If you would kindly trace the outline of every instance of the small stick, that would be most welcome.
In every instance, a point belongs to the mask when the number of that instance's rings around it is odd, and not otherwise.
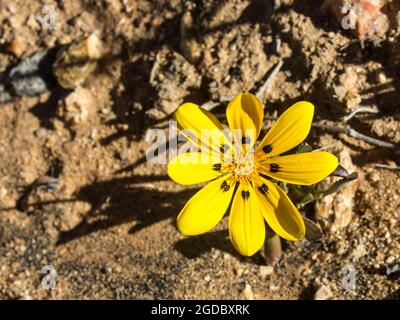
[[[215,108],[222,103],[225,102],[232,100],[235,97],[233,96],[221,96],[218,101],[216,101],[210,100],[206,102],[201,105],[202,108],[208,111],[210,111]]]
[[[280,60],[271,71],[270,70],[266,73],[268,74],[270,72],[270,74],[269,75],[262,86],[257,90],[256,95],[260,100],[264,93],[268,91],[268,89],[274,80],[276,76],[282,67],[283,66],[283,62],[284,61]]]
[[[358,106],[356,109],[344,117],[343,116],[343,121],[346,122],[347,122],[351,119],[357,114],[362,112],[371,113],[375,113],[375,114],[379,113],[379,110],[375,108],[366,106]]]
[[[398,145],[388,142],[383,141],[378,139],[367,136],[353,129],[327,125],[319,123],[313,123],[311,127],[323,129],[333,132],[340,133],[348,134],[347,135],[356,139],[362,140],[371,144],[374,145],[387,148],[398,150],[400,150]]]
[[[313,152],[322,151],[330,149],[334,147],[339,143],[337,142],[334,143],[326,146],[323,146],[323,147],[313,150],[311,151]]]
[[[392,170],[400,170],[400,167],[398,166],[394,166],[382,164],[375,164],[375,167],[380,168]]]

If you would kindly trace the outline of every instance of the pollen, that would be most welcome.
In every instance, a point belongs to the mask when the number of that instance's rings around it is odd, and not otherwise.
[[[252,175],[255,171],[256,165],[255,167],[255,163],[254,154],[245,154],[243,155],[239,155],[235,161],[235,165],[234,174],[239,177],[248,177]]]

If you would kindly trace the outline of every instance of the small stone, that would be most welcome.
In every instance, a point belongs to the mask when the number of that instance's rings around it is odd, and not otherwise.
[[[205,283],[206,282],[210,282],[211,281],[211,277],[208,275],[207,274],[204,278]]]
[[[242,292],[243,297],[247,300],[254,300],[254,293],[253,293],[251,285],[246,283],[244,290]]]
[[[244,269],[239,267],[238,267],[236,268],[235,269],[236,275],[240,277],[244,272]]]
[[[367,253],[364,245],[363,244],[359,244],[352,253],[352,256],[354,260],[357,260],[364,256]]]
[[[376,77],[377,82],[380,84],[385,84],[387,82],[387,78],[385,74],[383,72],[379,72]]]
[[[48,87],[46,81],[46,77],[50,71],[42,68],[43,65],[47,65],[51,59],[49,55],[48,51],[40,51],[24,59],[11,69],[9,75],[9,81],[12,87],[14,93],[18,96],[33,96],[38,95],[47,91]]]
[[[23,54],[25,50],[23,43],[19,38],[15,38],[11,43],[9,47],[9,50],[12,54],[18,58],[20,58]]]
[[[325,286],[327,285],[323,285],[319,287],[319,288],[316,292],[314,298],[314,300],[328,300],[332,298],[333,296],[333,294],[330,288],[331,287]]]
[[[90,91],[79,86],[75,91],[71,93],[65,98],[64,103],[64,108],[61,112],[66,121],[72,124],[77,124],[86,121],[88,117],[90,112],[94,109],[94,98]]]
[[[273,274],[274,271],[273,266],[260,266],[260,275],[264,277],[268,276]]]
[[[380,176],[378,172],[377,171],[373,171],[367,176],[370,181],[375,184],[379,182],[380,178]]]
[[[387,265],[388,264],[390,264],[395,263],[393,262],[397,259],[393,256],[389,256],[386,260]]]
[[[102,43],[95,33],[81,41],[75,42],[67,46],[59,52],[53,65],[53,71],[59,84],[66,89],[72,89],[83,83],[86,78],[95,70],[97,65],[96,61],[100,59],[103,54]]]

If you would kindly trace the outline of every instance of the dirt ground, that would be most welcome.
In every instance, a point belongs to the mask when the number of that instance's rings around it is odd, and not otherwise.
[[[95,33],[102,41],[107,54],[81,84],[70,90],[62,89],[55,83],[41,95],[17,97],[0,105],[0,298],[7,299],[363,299],[400,299],[400,170],[380,168],[375,164],[399,165],[399,152],[344,135],[313,128],[307,140],[314,148],[326,147],[353,164],[360,178],[328,201],[307,206],[307,215],[322,226],[326,235],[321,241],[284,242],[282,259],[272,269],[266,266],[263,251],[248,259],[235,252],[229,240],[226,217],[213,231],[198,237],[183,237],[176,228],[175,220],[180,210],[197,188],[178,186],[166,176],[166,166],[147,163],[144,158],[149,144],[144,138],[146,131],[160,124],[184,101],[202,103],[246,91],[254,92],[262,85],[271,69],[282,59],[283,66],[262,98],[268,115],[279,114],[297,100],[307,100],[316,104],[315,121],[337,126],[352,128],[366,135],[400,145],[400,30],[397,0],[382,8],[390,23],[386,32],[360,40],[356,34],[342,29],[331,11],[321,9],[323,2],[318,0],[246,1],[49,0],[2,0],[0,4],[0,72],[5,72],[19,61],[38,51],[58,48]],[[56,9],[56,29],[44,28],[39,18],[46,4]],[[52,265],[57,273],[55,289],[45,289],[42,267]],[[360,113],[345,123],[342,118],[360,104],[375,108],[379,113]],[[343,284],[347,266],[354,268],[355,286],[350,288]],[[34,189],[35,181],[45,175],[56,181]],[[339,226],[335,225],[342,210],[349,221]],[[224,115],[226,102],[212,111]]]

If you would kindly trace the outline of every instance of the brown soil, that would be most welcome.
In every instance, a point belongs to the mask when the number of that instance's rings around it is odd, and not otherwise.
[[[282,0],[280,8],[274,11],[272,1],[197,1],[185,3],[179,1],[91,0],[4,1],[0,13],[0,70],[5,70],[20,59],[40,50],[58,47],[97,31],[109,53],[108,57],[82,85],[71,92],[50,92],[37,97],[24,97],[0,106],[0,297],[6,299],[36,298],[85,299],[187,299],[312,299],[323,291],[328,299],[377,299],[400,298],[400,276],[388,276],[386,272],[400,263],[400,171],[375,168],[376,163],[395,165],[399,157],[393,151],[342,135],[330,134],[315,128],[307,141],[315,148],[340,141],[339,148],[348,150],[360,176],[355,193],[350,225],[335,231],[330,230],[328,220],[327,235],[321,242],[284,243],[284,253],[271,275],[265,271],[263,253],[247,258],[238,256],[228,238],[226,217],[212,232],[196,237],[184,237],[175,228],[175,219],[180,210],[196,189],[180,186],[167,179],[165,166],[149,164],[142,160],[149,144],[144,140],[144,133],[184,101],[201,103],[243,91],[255,91],[263,82],[268,71],[282,58],[284,63],[272,86],[262,97],[268,113],[281,112],[295,101],[308,100],[316,105],[315,120],[351,127],[369,136],[400,144],[400,41],[400,29],[395,15],[390,16],[390,29],[378,39],[367,39],[363,44],[353,35],[338,27],[334,16],[320,10],[323,1]],[[40,15],[44,4],[54,5],[57,11],[57,29],[45,30],[35,17]],[[347,123],[341,123],[341,117],[354,109],[360,99],[362,104],[379,108],[380,114],[358,115]],[[42,287],[40,270],[46,265],[53,265],[57,273],[57,287],[51,290]],[[44,174],[58,179],[57,188],[37,188],[24,198],[32,183]],[[350,264],[356,269],[356,288],[344,289],[342,267]],[[180,24],[185,12],[191,12],[193,24],[182,32]],[[226,104],[214,110],[223,115]],[[313,206],[309,206],[308,213],[313,217]],[[277,39],[282,42],[277,52]]]

